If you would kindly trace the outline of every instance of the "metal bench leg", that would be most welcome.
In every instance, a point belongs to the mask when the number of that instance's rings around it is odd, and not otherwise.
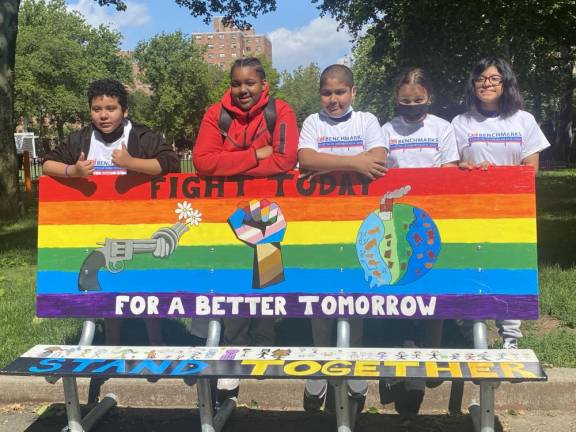
[[[212,399],[212,392],[210,379],[205,378],[197,380],[197,386],[201,427],[202,432],[220,432],[226,422],[236,406],[235,402],[229,399],[219,408],[218,412],[214,415]],[[205,346],[218,346],[220,341],[221,328],[221,324],[219,320],[214,319],[209,322],[208,337]]]
[[[84,320],[82,331],[78,345],[82,345],[83,346],[88,345],[92,345],[95,333],[95,323],[94,319]]]
[[[81,415],[77,387],[76,378],[72,377],[62,378],[64,389],[65,400],[67,417],[68,421],[68,426],[64,428],[62,432],[85,432],[85,431],[81,423],[82,418]]]
[[[93,340],[95,331],[95,324],[94,320],[86,320],[83,324],[83,328],[78,345],[92,345]],[[49,377],[45,377],[46,381],[51,384],[54,384],[61,378],[57,376],[51,376]]]
[[[89,346],[93,344],[93,340],[94,338],[96,325],[95,320],[89,319],[84,321],[82,331],[78,345],[83,346]],[[91,378],[89,386],[87,404],[92,404],[98,402],[100,397],[100,393],[101,387],[107,380],[106,378]],[[116,401],[116,395],[111,395],[115,399]]]
[[[348,384],[346,379],[338,379],[331,382],[334,387],[336,416],[337,422],[338,432],[353,432],[355,423],[357,410],[357,401],[349,397],[348,392]],[[337,347],[341,347],[348,348],[350,344],[350,324],[347,318],[339,318],[337,324]]]
[[[498,384],[484,381],[480,383],[480,405],[474,404],[469,407],[470,412],[476,432],[494,432],[495,416],[494,410],[495,404],[494,391]],[[473,326],[474,346],[477,349],[488,349],[488,335],[486,323],[483,321],[475,321]]]
[[[63,377],[62,380],[64,388],[65,400],[68,425],[63,430],[63,432],[88,432],[92,427],[106,412],[117,404],[117,400],[115,395],[109,394],[88,413],[83,419],[81,413],[77,387],[76,377]]]

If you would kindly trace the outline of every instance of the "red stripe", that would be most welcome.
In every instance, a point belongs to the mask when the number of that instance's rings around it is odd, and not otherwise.
[[[284,181],[273,179],[245,179],[243,183],[244,198],[260,198],[277,196],[281,184],[284,197],[295,197],[322,196],[331,197],[355,195],[379,196],[406,185],[411,185],[410,195],[483,194],[519,194],[534,193],[534,170],[530,167],[493,167],[485,171],[477,170],[467,171],[454,168],[402,169],[392,169],[382,178],[369,184],[363,184],[355,173],[345,174],[329,174],[311,181],[298,180],[298,172],[292,172],[284,175]],[[208,179],[201,179],[192,174],[174,174],[151,181],[147,176],[94,176],[88,179],[61,179],[42,177],[40,181],[40,201],[62,201],[141,200],[170,198],[191,200],[208,197],[239,198],[239,181],[218,178]]]

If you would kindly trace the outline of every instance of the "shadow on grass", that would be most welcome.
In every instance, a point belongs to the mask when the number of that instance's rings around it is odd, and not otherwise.
[[[576,256],[573,251],[576,243],[576,176],[557,172],[539,176],[536,183],[537,197],[538,231],[538,251],[539,263],[557,265],[564,269],[576,266]]]
[[[23,226],[4,231],[0,225],[0,253],[10,252],[16,250],[25,250],[36,253],[37,241],[37,226]]]
[[[182,409],[135,408],[115,408],[99,421],[92,431],[97,432],[111,431],[136,432],[154,431],[159,432],[201,432],[198,410]],[[333,432],[336,428],[335,416],[322,413],[311,414],[301,411],[274,411],[256,410],[240,407],[234,413],[225,427],[226,432],[292,432],[296,430],[315,432]],[[470,415],[420,415],[407,429],[401,426],[398,415],[362,413],[359,417],[355,429],[367,432],[397,432],[409,430],[415,432],[474,432]],[[67,423],[63,404],[54,404],[48,408],[40,418],[27,428],[26,432],[58,432]],[[503,432],[502,423],[496,417],[495,431]]]

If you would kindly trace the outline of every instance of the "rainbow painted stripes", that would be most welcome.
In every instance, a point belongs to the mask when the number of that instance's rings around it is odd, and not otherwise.
[[[151,179],[131,176],[104,176],[88,180],[40,178],[37,310],[39,316],[73,316],[77,317],[235,315],[324,316],[357,315],[387,318],[537,319],[538,302],[534,176],[530,167],[510,167],[471,172],[454,169],[414,169],[392,170],[383,178],[370,184],[361,181],[355,174],[327,175],[308,181],[300,180],[295,172],[269,179],[202,179],[186,174]],[[410,193],[396,201],[425,210],[436,224],[441,240],[440,254],[432,269],[413,283],[370,288],[356,254],[356,237],[362,221],[378,208],[383,194],[406,185],[411,185]],[[86,257],[106,239],[149,239],[158,229],[171,226],[179,220],[175,209],[185,200],[202,214],[201,222],[184,233],[175,252],[165,258],[157,258],[151,253],[136,254],[124,263],[126,269],[115,274],[102,267],[98,273],[101,291],[81,292],[78,287],[78,273]],[[286,231],[280,244],[285,280],[258,290],[253,288],[254,250],[240,241],[228,223],[229,216],[252,200],[265,198],[279,206],[286,221]],[[153,297],[153,307],[141,307],[141,303],[149,303]]]

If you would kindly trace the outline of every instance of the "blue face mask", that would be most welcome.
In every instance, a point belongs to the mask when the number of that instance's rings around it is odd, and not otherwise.
[[[336,121],[336,122],[340,121],[344,121],[348,119],[350,117],[353,110],[352,106],[350,105],[345,113],[340,116],[336,117],[328,116],[330,115],[326,114],[330,119]]]

